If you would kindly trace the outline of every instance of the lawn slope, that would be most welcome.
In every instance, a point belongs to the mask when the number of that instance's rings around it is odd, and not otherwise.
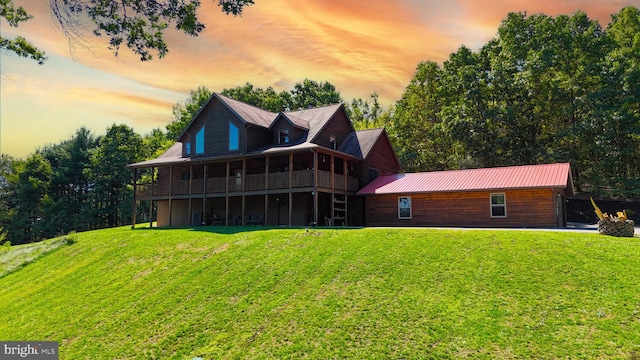
[[[412,229],[277,229],[209,228],[164,230],[119,228],[75,234],[74,241],[9,274],[0,278],[0,340],[54,340],[60,343],[60,359],[161,359],[299,358],[491,358],[637,358],[640,354],[640,244],[637,238],[612,238],[594,234],[559,232]]]

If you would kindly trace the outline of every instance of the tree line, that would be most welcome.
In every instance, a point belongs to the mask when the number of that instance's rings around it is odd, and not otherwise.
[[[224,95],[275,112],[287,109],[294,110],[343,102],[356,129],[385,126],[404,170],[409,172],[559,162],[571,162],[574,182],[580,192],[593,196],[636,198],[640,195],[640,23],[640,11],[632,6],[615,13],[606,29],[582,12],[555,17],[539,14],[511,13],[503,20],[496,36],[477,51],[462,46],[441,64],[431,61],[421,62],[399,100],[387,108],[382,107],[375,92],[367,98],[345,102],[333,84],[306,79],[287,92],[255,87],[250,83],[221,91]],[[205,86],[192,91],[185,101],[174,106],[172,119],[165,129],[156,129],[143,137],[126,125],[111,125],[105,135],[97,136],[82,127],[70,139],[37,150],[25,159],[14,159],[6,155],[0,156],[0,229],[0,236],[15,244],[34,241],[65,233],[123,225],[130,223],[133,197],[132,173],[126,166],[131,163],[156,157],[172,145],[211,94]],[[138,207],[140,218],[148,218],[148,208]]]
[[[212,94],[205,86],[191,91],[188,99],[173,106],[173,117],[165,129],[158,128],[145,135],[137,134],[130,126],[123,124],[110,126],[104,135],[96,136],[85,128],[80,128],[69,139],[38,149],[24,159],[15,159],[5,154],[0,155],[0,242],[5,239],[13,244],[27,243],[69,233],[130,224],[133,208],[133,172],[127,168],[129,164],[157,157],[169,148],[182,133],[191,120]],[[249,83],[236,88],[222,90],[223,94],[277,112],[283,108],[298,109],[338,103],[343,101],[335,87],[327,82],[318,82],[306,79],[289,91],[276,92],[271,88],[255,88]],[[139,219],[149,219],[149,207],[137,207]]]
[[[640,190],[640,10],[628,6],[615,15],[605,30],[583,12],[555,17],[539,14],[511,13],[502,21],[496,38],[490,40],[476,52],[462,46],[441,65],[427,60],[419,64],[413,77],[393,110],[387,126],[405,171],[435,170],[558,162],[571,162],[574,182],[579,191],[599,196],[620,197],[638,197]]]

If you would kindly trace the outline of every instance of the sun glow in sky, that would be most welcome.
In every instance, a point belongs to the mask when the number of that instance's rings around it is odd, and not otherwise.
[[[189,90],[204,86],[215,92],[250,82],[257,87],[274,87],[277,91],[288,90],[306,78],[333,83],[346,101],[376,92],[385,106],[397,101],[409,82],[418,63],[424,60],[441,62],[462,45],[477,50],[495,35],[502,19],[510,12],[544,13],[553,16],[583,11],[606,28],[611,16],[625,6],[640,6],[640,0],[445,0],[313,0],[305,1],[283,0],[258,0],[239,17],[223,15],[213,0],[203,0],[199,15],[206,28],[200,36],[194,37],[175,31],[165,34],[170,52],[163,58],[143,63],[127,49],[122,49],[117,59],[108,49],[103,39],[88,36],[84,45],[71,48],[67,39],[56,26],[49,9],[49,0],[14,0],[14,4],[22,6],[35,17],[17,28],[10,28],[4,21],[0,22],[2,37],[22,35],[47,53],[48,61],[43,65],[6,53],[1,54],[0,131],[0,151],[15,157],[23,157],[40,147],[70,138],[82,125],[100,136],[112,124],[126,124],[142,135],[170,123],[172,106],[188,97]]]

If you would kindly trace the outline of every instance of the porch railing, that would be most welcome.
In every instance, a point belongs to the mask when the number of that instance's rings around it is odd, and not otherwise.
[[[227,192],[227,180],[229,192],[254,191],[280,189],[314,187],[314,170],[300,170],[291,172],[268,173],[268,183],[265,174],[255,174],[242,177],[225,177],[207,178],[205,188],[204,179],[192,179],[190,185],[190,180],[176,180],[171,185],[166,181],[137,184],[137,190],[136,195],[141,198],[158,196],[179,195],[200,194],[223,193]],[[349,176],[346,180],[344,174],[334,174],[334,189],[339,190],[357,191],[359,186],[359,179]],[[331,189],[332,185],[331,179],[332,175],[329,171],[318,170],[318,187]],[[243,188],[243,180],[245,183]]]

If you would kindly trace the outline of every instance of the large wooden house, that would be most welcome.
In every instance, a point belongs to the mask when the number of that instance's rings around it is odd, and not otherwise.
[[[130,165],[134,170],[134,205],[141,201],[148,201],[151,209],[157,208],[157,226],[234,225],[365,225],[364,197],[355,196],[357,192],[378,176],[400,173],[400,166],[384,129],[355,131],[342,104],[302,110],[272,113],[219,94],[213,94],[172,147],[158,158]]]

